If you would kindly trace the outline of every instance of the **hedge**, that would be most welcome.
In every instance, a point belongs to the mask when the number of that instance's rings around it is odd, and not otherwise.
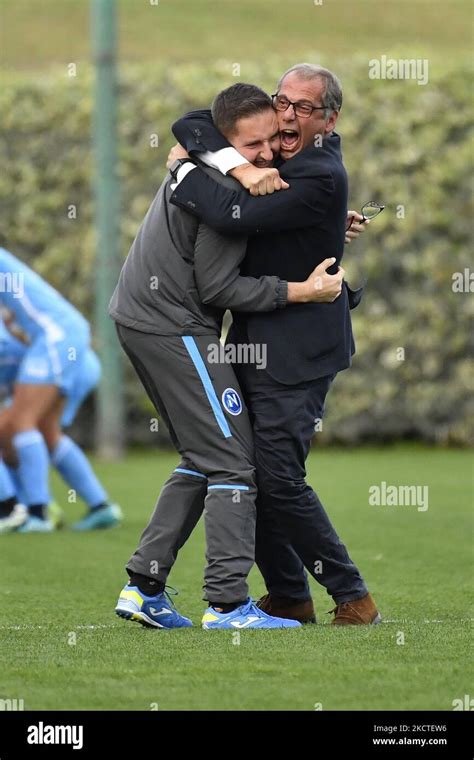
[[[344,83],[345,100],[339,126],[350,180],[350,202],[356,208],[371,198],[386,203],[386,211],[375,220],[362,239],[346,247],[345,264],[352,283],[369,278],[363,302],[353,314],[357,350],[352,369],[339,375],[329,399],[322,437],[324,441],[351,442],[413,438],[444,444],[472,444],[473,430],[468,418],[472,410],[472,367],[469,361],[469,326],[474,304],[469,288],[457,293],[452,278],[470,268],[468,254],[471,237],[470,71],[467,65],[450,70],[423,87],[412,81],[373,81],[348,62],[336,67]],[[92,319],[93,311],[94,249],[91,130],[93,70],[84,63],[73,78],[62,69],[35,76],[4,73],[0,95],[1,231],[5,246],[33,267]],[[209,66],[129,66],[121,68],[119,110],[122,254],[124,258],[153,196],[164,175],[166,157],[173,140],[169,127],[178,114],[208,104],[217,91],[235,81],[230,64],[221,61]],[[149,430],[150,408],[127,365],[126,384],[129,442],[157,440]],[[245,77],[270,91],[287,62],[275,60],[246,66]],[[69,218],[68,207],[76,207],[76,218]],[[153,135],[158,135],[159,147],[152,147]]]

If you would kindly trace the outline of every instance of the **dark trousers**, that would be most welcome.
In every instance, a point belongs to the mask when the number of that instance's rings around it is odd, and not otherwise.
[[[325,399],[334,375],[294,385],[284,385],[276,381],[264,370],[249,364],[234,367],[244,394],[253,427],[258,486],[257,507],[256,562],[264,578],[268,591],[274,595],[303,600],[311,598],[305,568],[327,591],[337,603],[362,598],[367,592],[367,587],[335,530],[316,493],[306,481],[305,463],[317,422],[323,418]]]

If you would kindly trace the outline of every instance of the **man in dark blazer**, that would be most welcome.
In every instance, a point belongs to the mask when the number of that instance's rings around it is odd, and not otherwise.
[[[264,577],[269,593],[259,602],[265,611],[307,622],[314,620],[314,610],[304,567],[324,586],[336,602],[334,624],[368,624],[380,622],[380,616],[362,577],[341,542],[316,493],[305,481],[305,464],[315,427],[322,418],[326,395],[337,372],[350,367],[354,347],[349,310],[361,297],[346,286],[335,302],[298,307],[272,314],[235,314],[228,342],[266,344],[268,360],[265,371],[244,363],[235,367],[249,407],[254,429],[258,486],[259,490],[256,561]],[[340,264],[344,247],[347,213],[347,178],[341,157],[340,139],[334,130],[343,99],[338,80],[328,69],[301,63],[283,74],[273,101],[279,121],[281,145],[279,169],[260,170],[238,162],[238,154],[215,129],[207,112],[195,112],[173,126],[174,134],[187,151],[218,167],[223,158],[228,171],[253,193],[223,188],[196,166],[176,187],[170,201],[198,217],[225,234],[249,234],[249,239],[242,273],[255,277],[271,274],[287,279],[305,279],[318,263],[335,252],[334,272]]]

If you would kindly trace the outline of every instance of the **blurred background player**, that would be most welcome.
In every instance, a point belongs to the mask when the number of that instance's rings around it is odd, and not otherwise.
[[[118,505],[110,503],[107,493],[96,477],[86,456],[73,440],[62,433],[62,428],[71,424],[82,402],[101,377],[98,358],[90,348],[90,332],[88,323],[74,307],[36,273],[7,251],[0,247],[0,306],[8,331],[3,327],[1,345],[1,387],[11,387],[11,401],[0,413],[0,444],[10,468],[2,461],[0,465],[0,533],[15,530],[22,532],[51,532],[55,527],[47,508],[51,503],[48,472],[50,461],[70,487],[76,491],[89,507],[88,514],[73,527],[78,530],[112,527],[120,522],[121,511]],[[21,336],[22,342],[9,333]]]

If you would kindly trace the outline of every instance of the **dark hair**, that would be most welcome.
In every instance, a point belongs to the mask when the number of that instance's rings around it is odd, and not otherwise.
[[[218,130],[226,136],[233,133],[236,127],[236,122],[240,119],[262,112],[272,107],[272,101],[268,94],[255,85],[243,83],[237,83],[220,92],[215,98],[212,104],[212,115],[214,123]]]

